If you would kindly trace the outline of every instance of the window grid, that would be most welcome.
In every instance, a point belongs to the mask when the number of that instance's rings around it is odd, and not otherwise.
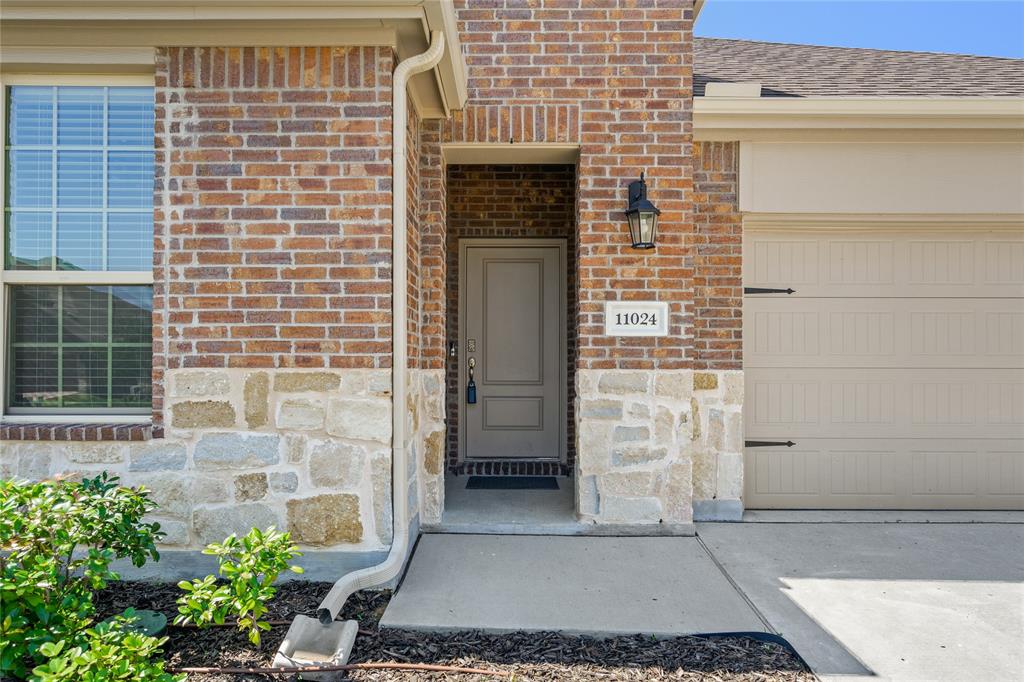
[[[76,289],[104,289],[105,304],[104,340],[70,341],[65,340],[65,301],[67,286],[52,286],[56,291],[56,327],[54,341],[17,341],[14,320],[18,306],[12,304],[9,327],[12,339],[10,343],[10,362],[13,367],[18,350],[54,351],[56,360],[56,373],[53,392],[57,393],[57,404],[41,408],[16,405],[16,381],[9,382],[8,402],[17,412],[32,411],[36,412],[59,410],[69,407],[65,403],[66,384],[65,350],[102,351],[105,356],[105,405],[86,404],[83,409],[111,408],[129,412],[134,408],[114,404],[116,396],[115,355],[120,351],[136,350],[144,352],[152,349],[151,341],[115,341],[114,310],[115,286],[72,287]],[[90,333],[93,326],[89,325]]]

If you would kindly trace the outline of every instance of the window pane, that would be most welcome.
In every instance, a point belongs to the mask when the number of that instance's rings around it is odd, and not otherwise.
[[[103,200],[103,152],[63,151],[58,153],[58,166],[57,170],[58,182],[57,205],[61,207],[101,207]]]
[[[152,291],[151,287],[125,286],[125,287],[111,287],[113,318],[116,322],[113,329],[113,342],[118,343],[137,343],[147,344],[151,343],[152,319]]]
[[[42,145],[51,146],[53,142],[53,87],[15,86],[11,88],[9,142],[15,145]]]
[[[62,351],[62,391],[63,407],[76,407],[83,408],[106,407],[108,396],[108,352],[106,348],[73,348],[64,347]]]
[[[143,286],[12,286],[12,332],[10,356],[12,360],[11,408],[48,408],[70,410],[121,408],[147,408],[151,401],[152,340],[151,336],[152,288]]]
[[[102,270],[102,213],[60,213],[58,217],[57,240],[57,270]]]
[[[12,208],[49,208],[52,204],[52,153],[48,151],[24,150],[12,150],[10,154],[10,171],[8,205]]]
[[[120,87],[109,89],[108,122],[108,145],[112,147],[123,146],[136,146],[151,147],[154,142],[154,113],[155,109],[153,88],[141,87]]]
[[[153,178],[154,156],[153,152],[110,152],[108,156],[108,207],[117,208],[151,208],[153,204]]]
[[[138,87],[12,87],[8,90],[11,114],[7,134],[8,183],[4,209],[8,236],[3,265],[8,269],[118,271],[150,270],[152,261],[152,217],[154,178],[154,88]],[[25,145],[43,146],[47,149],[29,148]]]
[[[152,351],[148,346],[144,348],[114,348],[112,356],[112,392],[111,401],[113,407],[149,407],[151,403],[151,394],[152,380],[151,373]]]
[[[108,337],[108,319],[109,287],[65,286],[63,290],[62,321],[62,340],[67,343],[105,342]]]
[[[13,359],[16,370],[12,386],[11,407],[59,407],[58,370],[57,350],[53,348],[40,348],[26,347],[14,349]]]
[[[144,213],[108,213],[108,250],[107,271],[134,271],[149,270],[152,266],[152,253],[153,245],[152,222],[153,217],[151,212]]]
[[[104,87],[59,87],[58,94],[57,141],[59,145],[75,145],[102,146],[104,130]]]
[[[12,287],[13,325],[13,340],[14,344],[27,343],[50,343],[58,341],[58,299],[60,287],[53,286]]]
[[[15,212],[8,215],[8,246],[7,268],[22,270],[52,269],[52,214],[36,212],[25,213]]]

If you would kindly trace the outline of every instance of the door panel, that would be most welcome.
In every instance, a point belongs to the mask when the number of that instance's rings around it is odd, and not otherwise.
[[[565,451],[565,395],[566,375],[565,270],[564,243],[540,240],[465,240],[461,246],[460,319],[460,393],[462,422],[460,451],[463,459],[529,459],[562,461]],[[476,404],[466,404],[469,359],[475,359]]]

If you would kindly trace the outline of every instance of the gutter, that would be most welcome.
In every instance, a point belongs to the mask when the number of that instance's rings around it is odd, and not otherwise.
[[[406,147],[407,87],[411,76],[433,68],[444,54],[445,42],[443,31],[433,29],[429,48],[423,53],[408,58],[400,62],[393,75],[392,134],[393,138],[392,171],[392,344],[392,475],[393,539],[387,558],[380,564],[347,574],[336,582],[316,611],[320,624],[331,625],[346,601],[354,592],[384,584],[397,576],[405,563],[409,537],[408,483],[408,455],[405,447],[406,427],[407,321],[407,237],[406,188],[407,184]]]

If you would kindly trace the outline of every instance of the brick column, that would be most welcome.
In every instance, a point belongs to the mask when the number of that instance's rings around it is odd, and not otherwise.
[[[692,3],[688,0],[533,3],[483,3],[461,0],[455,3],[469,70],[469,106],[445,128],[446,140],[473,142],[554,142],[578,144],[576,232],[578,258],[577,483],[578,511],[583,519],[598,523],[661,524],[686,533],[690,519],[692,366],[696,354],[693,342],[693,243],[695,232],[690,195],[693,188],[692,111]],[[666,301],[670,310],[670,335],[659,338],[607,337],[603,332],[604,303],[609,300]],[[652,201],[662,210],[657,250],[632,250],[624,215],[628,183],[646,171]]]

